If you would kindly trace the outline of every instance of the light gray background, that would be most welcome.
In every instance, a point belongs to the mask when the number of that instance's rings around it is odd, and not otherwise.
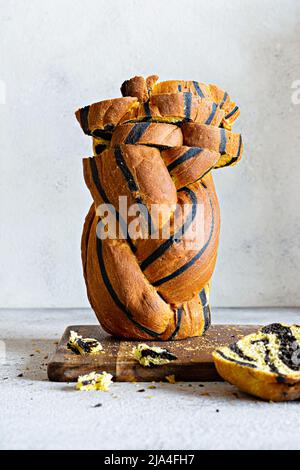
[[[158,74],[161,79],[190,79],[216,83],[227,90],[243,109],[236,129],[242,131],[245,144],[244,159],[237,167],[216,171],[215,178],[222,211],[222,227],[220,248],[213,286],[213,304],[220,306],[300,306],[299,272],[300,250],[299,184],[300,170],[300,105],[292,105],[292,81],[300,79],[300,2],[296,0],[221,0],[213,1],[195,0],[109,0],[0,0],[0,78],[6,87],[6,103],[0,105],[1,172],[0,193],[1,222],[0,307],[80,307],[88,305],[81,270],[79,246],[83,220],[91,200],[82,178],[81,157],[91,154],[89,139],[82,133],[72,113],[80,106],[109,97],[119,96],[119,87],[123,80],[137,74]]]

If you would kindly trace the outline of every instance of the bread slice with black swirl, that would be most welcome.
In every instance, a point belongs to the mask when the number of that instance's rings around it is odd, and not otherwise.
[[[243,391],[267,400],[276,401],[296,400],[300,398],[300,325],[289,325],[278,323],[273,323],[262,328],[256,333],[248,335],[227,347],[220,348],[213,353],[213,358],[218,372],[223,379],[235,385]]]

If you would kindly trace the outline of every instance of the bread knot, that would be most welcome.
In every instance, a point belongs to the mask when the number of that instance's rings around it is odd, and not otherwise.
[[[158,82],[158,77],[154,75],[148,78],[134,77],[121,85],[123,97],[101,101],[80,109],[75,113],[83,132],[93,138],[93,157],[83,159],[84,178],[93,200],[84,225],[82,239],[82,263],[89,301],[104,329],[111,334],[124,338],[156,340],[171,340],[203,335],[209,326],[211,319],[209,300],[210,285],[217,254],[220,224],[219,207],[212,176],[212,169],[235,165],[242,157],[243,147],[241,135],[231,131],[232,125],[239,114],[239,109],[225,91],[215,85],[207,85],[194,81],[174,81]]]

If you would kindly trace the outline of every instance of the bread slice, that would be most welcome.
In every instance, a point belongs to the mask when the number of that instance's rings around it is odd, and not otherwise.
[[[125,81],[121,86],[121,92],[123,96],[128,96],[137,97],[139,101],[143,103],[149,99],[149,96],[154,85],[157,81],[159,77],[156,75],[152,75],[146,78],[140,76],[136,76],[130,79]]]
[[[182,129],[184,145],[191,146],[198,146],[206,148],[213,151],[219,152],[221,156],[215,167],[216,168],[235,165],[241,158],[243,150],[242,136],[238,133],[233,133],[223,128],[217,128],[203,124],[191,123],[184,123],[181,129]]]
[[[212,84],[207,85],[197,81],[172,80],[168,81],[158,82],[158,76],[154,75],[145,79],[142,77],[134,77],[124,82],[121,87],[122,96],[128,96],[137,97],[140,102],[147,102],[150,96],[159,94],[189,92],[196,96],[210,100],[217,104],[219,108],[224,111],[224,115],[222,119],[222,126],[231,131],[232,123],[236,120],[240,113],[239,107],[233,102],[227,92],[216,85]]]
[[[180,147],[174,147],[170,149],[162,151],[161,155],[177,189],[178,190],[200,179],[214,167],[220,158],[220,154],[201,147],[192,147],[182,146]]]
[[[140,104],[137,108],[133,108],[134,120],[139,121],[145,121],[175,123],[186,121],[196,122],[214,126],[219,126],[224,117],[225,112],[218,107],[212,100],[202,99],[189,92],[183,93],[170,93],[151,95],[149,101]],[[127,117],[121,121],[124,122],[133,118]]]
[[[181,129],[175,125],[171,124],[163,123],[139,122],[141,123],[127,123],[116,127],[111,142],[111,146],[113,147],[122,143],[129,144],[139,144],[153,146],[162,149],[177,146],[181,146],[183,141]]]
[[[84,133],[99,138],[103,138],[107,140],[110,140],[112,132],[117,124],[119,123],[124,116],[131,113],[133,108],[138,105],[138,100],[134,97],[125,97],[121,98],[117,98],[98,102],[77,110],[75,113],[77,119]]]
[[[238,387],[242,390],[266,400],[279,401],[300,399],[300,325],[289,325],[278,323],[274,323],[261,328],[258,332],[246,336],[235,343],[217,350],[212,354],[218,372],[224,379]]]
[[[180,92],[191,92],[201,98],[205,98],[213,101],[224,111],[225,115],[223,119],[224,127],[230,129],[234,121],[236,120],[240,113],[239,107],[233,102],[227,92],[213,84],[207,85],[203,83],[195,81],[172,80],[155,84],[152,91],[153,94]]]

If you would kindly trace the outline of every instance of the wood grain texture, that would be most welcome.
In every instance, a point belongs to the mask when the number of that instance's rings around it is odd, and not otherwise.
[[[245,335],[255,332],[259,329],[260,325],[213,325],[204,336],[178,341],[167,341],[163,342],[147,341],[147,344],[159,346],[167,349],[177,356],[178,360],[162,366],[150,368],[143,367],[133,358],[132,349],[140,342],[120,340],[105,333],[99,325],[74,325],[66,328],[54,354],[51,358],[48,365],[48,376],[51,381],[63,382],[76,381],[78,376],[93,371],[105,371],[111,373],[116,381],[165,381],[166,376],[174,374],[176,381],[215,381],[222,380],[215,368],[212,358],[212,351],[217,348],[233,342]],[[84,337],[90,337],[98,339],[103,347],[103,352],[95,355],[80,356],[67,349],[67,344],[71,329]]]

